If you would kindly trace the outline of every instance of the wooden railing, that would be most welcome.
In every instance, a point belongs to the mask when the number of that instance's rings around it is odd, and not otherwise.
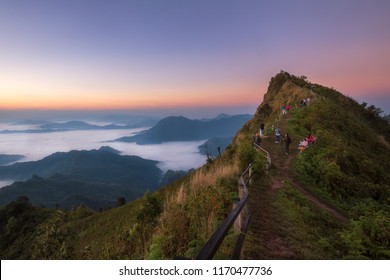
[[[233,225],[236,232],[240,232],[236,242],[235,247],[232,254],[231,259],[240,259],[245,238],[249,226],[251,215],[247,205],[249,194],[247,186],[250,184],[252,175],[252,162],[241,175],[238,181],[239,199],[234,204],[233,209],[220,226],[212,235],[206,243],[195,259],[201,260],[212,259],[226,236]],[[263,153],[266,159],[266,167],[268,170],[271,166],[271,158],[269,152],[253,142],[253,146],[256,151]]]
[[[240,234],[237,240],[234,251],[232,255],[232,259],[238,259],[241,254],[242,247],[249,224],[250,219],[250,215],[249,211],[246,206],[249,194],[245,181],[244,177],[249,174],[252,166],[252,164],[250,164],[247,169],[243,172],[238,181],[239,195],[240,199],[234,203],[234,208],[230,213],[225,219],[221,225],[212,235],[206,243],[195,259],[201,260],[212,259],[221,244],[232,226],[236,221],[239,225]],[[243,224],[242,222],[244,217],[245,215],[245,220]]]
[[[264,156],[266,160],[266,168],[267,170],[271,168],[271,164],[272,164],[271,158],[269,152],[267,151],[263,148],[257,144],[255,143],[253,143],[253,146],[256,151],[263,153]]]
[[[247,231],[249,226],[251,215],[247,205],[245,205],[244,209],[237,218],[235,222],[235,231],[239,233],[233,253],[230,259],[240,259],[242,254],[242,250]],[[244,196],[248,196],[249,192],[247,186],[250,184],[252,175],[252,164],[249,164],[248,168],[242,173],[238,181],[239,196],[241,201]],[[247,182],[245,182],[245,178],[248,174]]]

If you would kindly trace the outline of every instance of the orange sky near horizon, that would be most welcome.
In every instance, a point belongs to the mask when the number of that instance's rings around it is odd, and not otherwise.
[[[387,30],[390,25],[390,0],[356,1],[351,0],[314,2],[274,1],[184,1],[179,0],[153,1],[104,1],[96,0],[74,1],[40,1],[0,1],[0,109],[87,110],[188,108],[201,107],[209,108],[234,107],[256,107],[261,103],[271,78],[282,70],[298,76],[303,75],[311,82],[334,88],[346,95],[361,100],[367,98],[384,103],[390,110],[390,34]]]
[[[138,91],[135,95],[128,92],[113,92],[93,90],[86,94],[83,90],[72,90],[70,95],[63,91],[52,90],[46,93],[29,91],[19,92],[14,91],[10,94],[5,94],[0,88],[0,109],[27,109],[50,110],[101,110],[124,109],[158,109],[179,107],[221,107],[255,105],[259,105],[262,99],[262,95],[255,89],[241,88],[243,89],[234,88],[196,89],[180,90],[167,90],[143,92]]]
[[[142,92],[142,89],[126,90],[119,91],[104,89],[103,90],[93,89],[89,91],[85,87],[56,90],[55,88],[39,91],[39,88],[45,88],[43,84],[41,87],[36,86],[35,90],[30,90],[15,86],[6,88],[0,83],[0,109],[15,110],[22,109],[55,110],[101,110],[124,109],[152,109],[157,108],[161,109],[166,108],[185,107],[213,107],[246,106],[251,105],[256,107],[260,104],[267,89],[268,83],[265,78],[261,84],[259,82],[255,85],[229,86],[225,88],[222,86],[210,86],[189,88],[165,89],[160,90],[156,89],[152,89]],[[352,82],[344,77],[322,77],[324,86],[333,87],[345,94],[351,97],[350,92],[354,93],[353,97],[357,97],[364,98],[368,91],[379,92],[386,92],[388,87],[387,78],[378,76],[366,77],[364,75],[351,78]],[[309,76],[309,81],[322,84],[321,82],[310,80]],[[371,82],[367,86],[367,80]]]

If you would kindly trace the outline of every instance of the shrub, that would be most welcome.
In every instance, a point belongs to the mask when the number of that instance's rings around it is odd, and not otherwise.
[[[382,210],[378,211],[371,209],[369,211],[360,216],[357,220],[353,220],[347,229],[340,234],[345,247],[346,258],[359,258],[382,259],[390,259],[390,218],[387,212]],[[370,208],[366,206],[365,209]]]
[[[252,143],[249,141],[245,141],[240,145],[238,153],[239,161],[239,167],[242,171],[246,169],[250,163],[251,163],[255,160],[256,156],[256,152],[254,148],[252,147]]]

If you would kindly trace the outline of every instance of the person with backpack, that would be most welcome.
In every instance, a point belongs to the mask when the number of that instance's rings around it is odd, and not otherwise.
[[[256,132],[253,138],[253,142],[257,145],[260,146],[261,142],[261,140],[260,133],[258,132]]]
[[[280,138],[281,132],[279,127],[277,126],[275,130],[275,143],[278,143],[276,144],[280,143]]]
[[[260,138],[260,134],[257,130],[253,136],[252,141],[252,146],[255,147],[256,147],[256,145],[260,146],[260,142],[261,142]]]
[[[264,123],[261,123],[260,126],[260,136],[264,136],[265,135],[264,131],[265,127]]]
[[[289,146],[291,143],[292,142],[290,136],[286,133],[283,139],[283,140],[285,147],[285,154],[288,155],[289,153]]]
[[[285,104],[284,106],[283,104],[281,108],[282,110],[282,115],[286,115],[287,113]]]

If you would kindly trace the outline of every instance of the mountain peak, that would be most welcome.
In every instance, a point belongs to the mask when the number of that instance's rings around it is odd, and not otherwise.
[[[116,141],[132,142],[136,142],[139,144],[153,144],[174,141],[191,141],[204,140],[213,137],[231,137],[252,117],[248,115],[238,115],[234,116],[225,117],[218,119],[205,120],[203,121],[195,119],[195,120],[188,119],[182,116],[176,116],[166,117],[153,127],[134,136],[120,138]]]
[[[99,151],[103,151],[108,152],[115,154],[120,154],[121,152],[109,146],[103,146],[99,148]]]
[[[217,120],[231,117],[231,115],[223,113],[220,113],[215,119]]]

